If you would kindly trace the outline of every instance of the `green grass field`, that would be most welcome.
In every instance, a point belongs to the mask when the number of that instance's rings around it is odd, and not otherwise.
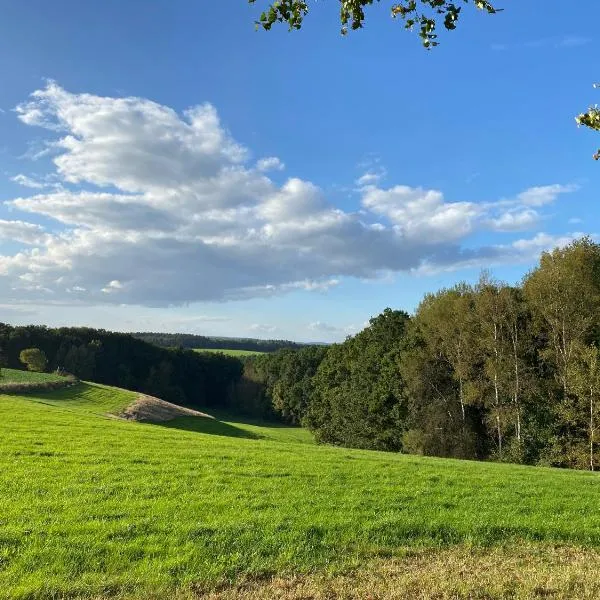
[[[196,348],[195,351],[200,352],[221,353],[231,356],[237,356],[241,357],[248,356],[263,354],[264,353],[259,351],[245,350],[218,349],[206,349]]]
[[[41,383],[61,381],[65,378],[53,373],[40,373],[14,369],[2,368],[0,378],[0,384],[13,383]]]
[[[121,421],[113,417],[135,398],[134,393],[93,384],[83,384],[63,390],[30,396],[0,395],[0,598],[20,599],[63,598],[200,598],[272,598],[600,598],[600,583],[594,569],[600,557],[600,478],[592,473],[427,458],[315,446],[308,431],[259,423],[191,418],[155,425]]]

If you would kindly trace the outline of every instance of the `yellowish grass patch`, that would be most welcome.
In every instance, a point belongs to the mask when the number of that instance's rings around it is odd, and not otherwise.
[[[199,597],[209,600],[426,600],[560,599],[573,599],[590,600],[600,598],[600,551],[570,547],[551,547],[544,545],[525,545],[490,549],[455,547],[450,549],[413,551],[404,557],[379,560],[349,573],[334,575],[321,574],[291,577],[276,577],[265,581],[249,582],[210,593],[200,593]]]

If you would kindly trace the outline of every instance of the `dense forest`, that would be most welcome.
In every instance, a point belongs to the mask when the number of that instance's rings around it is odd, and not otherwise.
[[[243,350],[261,352],[273,352],[285,348],[300,348],[305,345],[287,340],[268,340],[249,338],[212,337],[192,334],[178,333],[137,332],[132,334],[135,337],[144,341],[166,348],[212,349],[233,350]]]
[[[0,355],[5,366],[16,368],[24,368],[19,359],[20,353],[27,348],[38,348],[43,351],[48,359],[48,369],[53,370],[60,368],[83,379],[143,392],[170,401],[194,406],[228,408],[233,401],[235,388],[241,380],[243,367],[239,360],[220,354],[198,353],[191,350],[161,348],[125,334],[87,328],[62,328],[54,329],[41,326],[29,326],[15,327],[0,323]]]
[[[542,254],[539,265],[517,287],[499,283],[484,273],[476,285],[461,283],[425,297],[411,318],[405,312],[388,309],[372,320],[366,329],[342,343],[325,348],[310,347],[260,356],[254,362],[255,378],[260,381],[274,410],[289,422],[301,423],[312,429],[319,441],[346,446],[450,457],[506,461],[590,469],[600,466],[600,351],[600,245],[585,237],[566,247]]]

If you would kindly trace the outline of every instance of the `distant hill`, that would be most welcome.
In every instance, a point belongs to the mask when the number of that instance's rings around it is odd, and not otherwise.
[[[139,339],[165,348],[178,347],[198,349],[241,350],[255,352],[274,352],[283,348],[299,349],[306,346],[306,344],[285,340],[269,340],[250,338],[217,337],[180,333],[136,332],[130,334]]]

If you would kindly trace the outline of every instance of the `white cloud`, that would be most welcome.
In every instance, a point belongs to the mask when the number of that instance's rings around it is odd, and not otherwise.
[[[277,157],[267,157],[261,159],[257,161],[257,170],[264,172],[275,170],[281,171],[285,168],[285,164]]]
[[[14,221],[0,219],[0,241],[16,241],[25,244],[29,244],[33,245],[43,243],[47,238],[42,227],[39,225],[18,220]]]
[[[446,203],[441,192],[399,185],[386,190],[373,187],[366,189],[363,199],[363,206],[374,214],[387,217],[398,229],[406,239],[426,240],[430,243],[449,242],[463,238],[473,230],[475,219],[481,214],[481,207],[469,202]]]
[[[273,333],[277,330],[277,326],[269,324],[263,324],[255,323],[250,325],[249,329],[254,332],[259,333]]]
[[[122,289],[123,289],[123,284],[118,280],[113,280],[108,283],[106,287],[102,288],[102,292],[105,293],[112,293],[117,292]],[[75,286],[81,289],[85,289],[78,286]]]
[[[413,272],[417,274],[430,275],[467,268],[480,268],[510,264],[520,264],[535,261],[542,252],[550,250],[556,247],[563,247],[584,234],[577,232],[561,235],[552,235],[541,232],[530,238],[519,239],[509,244],[483,247],[475,249],[465,249],[450,259],[445,266],[441,260],[436,264],[424,261],[420,267]]]
[[[331,324],[320,321],[316,321],[309,324],[308,329],[312,331],[324,333],[336,333],[340,332],[340,328]]]
[[[384,179],[387,173],[385,169],[379,166],[375,167],[366,172],[355,181],[355,184],[360,188],[377,185]]]
[[[531,254],[530,249],[501,244],[473,250],[464,246],[471,233],[488,230],[511,231],[534,225],[536,210],[574,187],[557,185],[533,188],[508,201],[485,203],[446,200],[439,190],[405,186],[378,187],[384,170],[378,165],[366,166],[368,177],[359,182],[362,210],[353,212],[333,206],[322,189],[312,182],[291,176],[279,186],[259,169],[248,165],[249,152],[224,129],[213,106],[205,104],[181,113],[141,98],[115,98],[69,93],[52,82],[16,109],[24,124],[47,127],[52,133],[54,172],[41,180],[69,185],[13,199],[8,207],[49,223],[45,228],[23,220],[0,222],[0,235],[33,247],[0,256],[0,301],[17,298],[39,301],[132,304],[162,306],[266,296],[297,290],[324,291],[338,284],[343,276],[372,279],[386,273],[455,268],[486,257],[513,262]]]
[[[40,182],[22,174],[19,174],[11,178],[12,181],[16,183],[25,187],[36,189],[42,189],[47,186],[42,182]]]
[[[537,207],[552,203],[562,194],[571,193],[578,190],[578,186],[574,185],[568,185],[552,184],[554,185],[539,186],[530,188],[519,194],[517,199],[525,205]]]
[[[40,190],[45,189],[52,189],[56,190],[61,189],[61,184],[57,182],[55,176],[51,175],[45,177],[41,179],[30,177],[23,174],[19,174],[11,178],[11,181],[27,188]]]
[[[512,247],[519,251],[524,251],[526,256],[528,253],[531,258],[537,257],[541,252],[550,250],[556,247],[563,247],[567,245],[577,238],[583,235],[580,231],[567,235],[552,235],[544,233],[539,233],[530,239],[524,239],[518,240],[512,243]]]
[[[538,224],[540,217],[537,211],[530,209],[523,210],[509,211],[503,213],[499,216],[490,220],[490,228],[491,228],[497,231],[517,231],[529,229]]]

